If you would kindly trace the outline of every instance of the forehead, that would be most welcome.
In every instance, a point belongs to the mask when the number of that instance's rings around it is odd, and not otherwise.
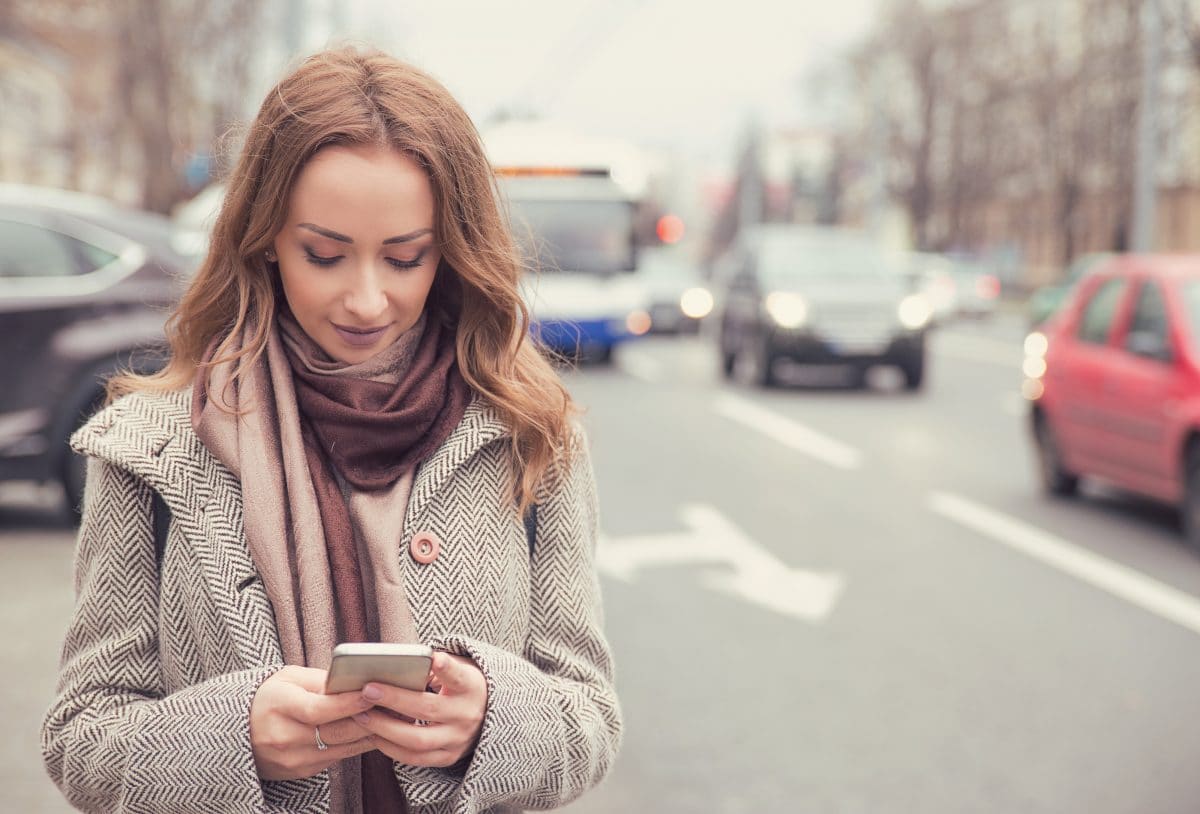
[[[303,167],[292,190],[289,202],[288,222],[292,224],[309,221],[351,236],[374,236],[374,231],[386,231],[389,235],[433,226],[434,204],[432,189],[426,173],[415,160],[398,150],[379,146],[351,146],[335,145],[320,149]]]

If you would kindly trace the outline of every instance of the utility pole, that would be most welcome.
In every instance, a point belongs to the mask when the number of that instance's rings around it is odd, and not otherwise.
[[[739,165],[738,192],[738,228],[741,230],[764,221],[763,200],[764,195],[763,182],[763,173],[761,165],[761,132],[757,119],[751,119],[747,132],[746,147]]]
[[[888,161],[889,157],[888,142],[887,100],[884,73],[886,68],[878,57],[871,67],[870,86],[871,108],[869,130],[869,160],[870,172],[869,197],[865,219],[867,231],[879,240],[885,239],[886,217],[889,205],[888,184]]]
[[[1157,187],[1156,179],[1158,142],[1157,133],[1159,77],[1160,73],[1163,30],[1159,0],[1143,0],[1141,8],[1142,51],[1143,55],[1141,96],[1138,108],[1132,221],[1130,249],[1135,252],[1149,252],[1155,250]]]

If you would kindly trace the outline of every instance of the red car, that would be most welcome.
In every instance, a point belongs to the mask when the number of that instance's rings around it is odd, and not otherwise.
[[[1068,495],[1075,493],[1081,476],[1093,477],[1180,507],[1183,528],[1190,544],[1200,550],[1200,255],[1126,255],[1113,257],[1079,283],[1065,307],[1026,340],[1024,395],[1032,401],[1032,426],[1044,486],[1051,494]]]

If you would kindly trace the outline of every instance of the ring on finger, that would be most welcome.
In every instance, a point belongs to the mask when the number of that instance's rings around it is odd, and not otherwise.
[[[319,725],[314,728],[314,733],[317,749],[320,751],[325,751],[328,749],[328,745],[323,741],[319,729]]]

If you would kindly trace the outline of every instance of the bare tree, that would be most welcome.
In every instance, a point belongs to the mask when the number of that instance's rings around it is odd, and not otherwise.
[[[1157,0],[1166,25],[1174,28],[1183,33],[1188,43],[1193,61],[1200,68],[1200,13],[1197,9],[1195,0]]]
[[[265,0],[11,0],[0,4],[0,26],[9,31],[18,30],[23,38],[41,50],[34,57],[53,63],[68,101],[67,116],[48,146],[64,153],[68,167],[65,182],[80,187],[86,168],[101,168],[111,180],[123,175],[137,178],[142,205],[164,212],[187,193],[182,167],[190,152],[207,152],[215,139],[240,113],[249,78],[249,61],[261,32],[260,20]],[[32,142],[34,149],[45,150],[47,146]]]
[[[143,203],[149,209],[166,212],[186,191],[180,165],[183,155],[199,146],[207,148],[238,112],[247,84],[247,57],[253,47],[257,21],[263,4],[258,0],[122,0],[116,30],[127,51],[119,73],[118,88],[127,118],[127,140],[136,146],[143,163]]]
[[[868,46],[869,64],[866,70],[866,81],[872,84],[879,81],[879,71],[890,73],[890,81],[900,85],[904,92],[888,95],[886,112],[889,147],[889,185],[891,192],[902,200],[911,220],[915,245],[926,248],[928,241],[928,223],[933,207],[932,161],[933,123],[939,92],[936,64],[938,44],[933,27],[933,19],[919,0],[894,0],[886,10],[881,27],[886,34]],[[873,103],[879,101],[873,87],[866,92]]]
[[[1052,4],[981,0],[934,7],[919,0],[891,0],[876,40],[857,52],[855,59],[867,65],[859,73],[885,76],[890,84],[884,101],[889,119],[892,192],[909,213],[918,246],[978,250],[1021,240],[1038,246],[1042,262],[1062,268],[1081,250],[1121,246],[1128,228],[1133,159],[1132,122],[1138,105],[1140,39],[1137,13],[1143,0],[1063,0]],[[865,109],[879,104],[879,95],[864,82],[859,91]],[[869,156],[869,138],[846,139]]]

